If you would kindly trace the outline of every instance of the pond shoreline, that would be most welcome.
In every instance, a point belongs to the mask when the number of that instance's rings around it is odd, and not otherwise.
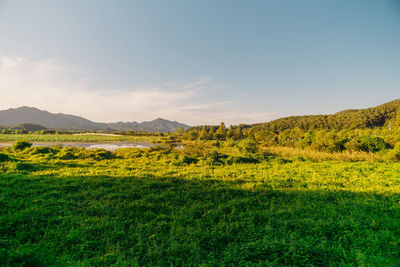
[[[157,144],[146,142],[137,142],[119,141],[97,142],[49,142],[41,141],[35,142],[29,142],[32,143],[32,147],[40,147],[57,146],[59,145],[63,147],[73,147],[77,148],[96,149],[103,149],[113,151],[120,148],[150,148],[156,146]],[[5,148],[13,145],[15,142],[3,141],[0,144],[0,148]]]

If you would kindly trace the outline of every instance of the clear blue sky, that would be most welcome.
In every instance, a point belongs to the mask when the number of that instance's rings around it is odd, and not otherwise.
[[[206,1],[165,1],[134,1],[64,0],[8,1],[0,0],[0,109],[23,105],[34,106],[56,112],[65,112],[88,117],[96,121],[136,120],[141,121],[162,117],[191,124],[214,123],[221,121],[232,123],[265,121],[285,115],[331,113],[348,108],[361,108],[377,105],[400,97],[400,0],[342,0]]]

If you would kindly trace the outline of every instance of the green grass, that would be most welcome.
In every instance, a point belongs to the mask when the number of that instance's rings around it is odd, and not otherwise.
[[[34,142],[42,141],[47,142],[45,141],[54,142],[96,142],[119,141],[144,142],[154,142],[160,139],[162,137],[154,136],[111,136],[89,135],[82,135],[60,134],[45,134],[47,135],[41,134],[0,134],[0,141],[18,141],[20,140]]]
[[[74,160],[61,160],[58,155],[67,150],[39,151],[32,148],[20,152],[9,150],[0,165],[0,265],[63,266],[162,266],[179,265],[224,266],[400,266],[400,163],[370,162],[313,161],[301,158],[296,159],[268,156],[264,157],[256,156],[258,163],[244,164],[214,163],[205,156],[197,156],[198,162],[189,164],[179,151],[161,150],[120,150],[112,160],[77,149],[69,150],[80,156]]]

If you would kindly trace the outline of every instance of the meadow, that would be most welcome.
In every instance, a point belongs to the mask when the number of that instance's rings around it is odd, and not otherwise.
[[[182,151],[168,147],[157,147],[149,149],[120,149],[113,153],[107,151],[52,147],[34,148],[18,146],[0,151],[0,266],[161,266],[180,265],[215,266],[400,266],[400,163],[384,161],[364,161],[318,160],[297,156],[282,156],[254,148],[251,144],[241,146],[221,143],[200,144],[190,143]]]

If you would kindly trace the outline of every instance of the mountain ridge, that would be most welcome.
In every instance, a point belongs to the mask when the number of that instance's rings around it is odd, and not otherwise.
[[[361,109],[347,109],[332,114],[322,115],[324,114],[316,115],[306,115],[290,116],[259,124],[253,125],[256,130],[279,131],[290,129],[299,128],[303,130],[316,129],[337,129],[335,130],[348,129],[382,127],[388,122],[394,119],[394,118],[400,110],[400,98],[377,106]]]
[[[22,106],[17,108],[8,108],[10,109],[0,111],[0,125],[4,127],[10,127],[21,124],[34,124],[42,126],[46,128],[57,130],[88,131],[95,131],[99,130],[112,129],[116,131],[135,131],[158,132],[175,132],[180,126],[184,129],[190,128],[190,126],[176,121],[170,121],[162,118],[158,118],[152,121],[147,121],[140,123],[135,121],[129,122],[120,122],[110,123],[94,122],[83,117],[69,114],[59,113],[52,113],[48,111],[39,109],[35,107]]]

